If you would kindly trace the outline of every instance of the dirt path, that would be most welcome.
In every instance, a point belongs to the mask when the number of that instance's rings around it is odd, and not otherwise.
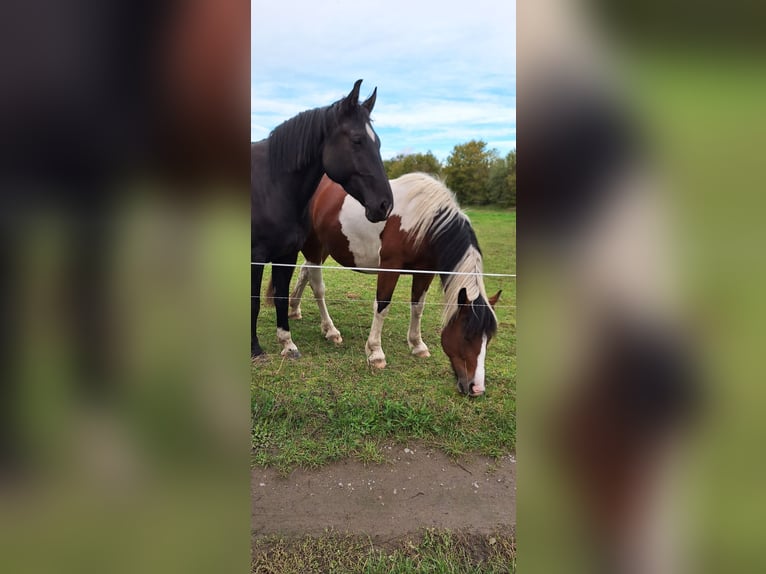
[[[515,459],[508,457],[497,460],[476,456],[456,464],[441,452],[413,444],[407,448],[399,446],[386,447],[387,462],[379,465],[365,465],[353,460],[341,461],[314,471],[296,470],[287,478],[280,477],[275,470],[258,468],[251,471],[252,523],[254,536],[276,533],[287,535],[320,534],[330,527],[344,532],[368,535],[376,541],[428,527],[466,530],[480,535],[515,525]]]

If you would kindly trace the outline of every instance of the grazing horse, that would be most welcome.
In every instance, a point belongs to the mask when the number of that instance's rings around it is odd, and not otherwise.
[[[339,185],[339,190],[345,190],[370,222],[383,222],[392,209],[393,197],[380,154],[380,142],[369,121],[376,97],[376,89],[362,105],[357,101],[362,80],[358,80],[348,96],[329,106],[305,111],[276,127],[267,139],[251,144],[251,262],[257,264],[251,265],[251,358],[264,354],[256,332],[260,303],[260,292],[264,263],[271,262],[289,266],[273,266],[272,277],[276,293],[277,337],[282,347],[281,355],[297,359],[300,354],[290,335],[288,320],[287,297],[294,264],[309,232],[310,222],[307,206],[324,172]]]
[[[412,173],[390,181],[394,197],[394,205],[391,215],[385,222],[371,223],[365,219],[360,206],[347,198],[341,187],[324,177],[311,203],[312,231],[302,249],[308,264],[321,264],[330,254],[342,266],[391,269],[395,271],[378,273],[374,317],[366,346],[368,364],[383,369],[387,364],[381,344],[381,331],[400,274],[412,274],[411,313],[408,341],[411,353],[425,358],[431,354],[422,339],[420,326],[426,292],[434,276],[430,273],[410,273],[406,271],[439,271],[446,302],[442,318],[442,348],[449,358],[461,392],[475,397],[485,391],[485,361],[487,346],[498,325],[493,308],[501,292],[491,298],[487,297],[482,276],[482,256],[475,234],[468,218],[460,209],[451,191],[440,181],[426,174]],[[325,289],[320,269],[303,266],[290,299],[291,317],[300,318],[300,301],[307,282],[311,285],[322,317],[321,329],[327,339],[340,344],[342,338],[328,314],[324,299]]]

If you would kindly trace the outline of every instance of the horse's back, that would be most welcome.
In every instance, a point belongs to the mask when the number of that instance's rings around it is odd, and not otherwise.
[[[400,214],[419,209],[423,212],[418,215],[426,218],[433,212],[440,208],[446,208],[452,210],[459,208],[453,193],[443,181],[429,174],[421,172],[413,172],[401,176],[390,181],[394,196],[395,206]]]
[[[403,175],[390,181],[394,200],[394,208],[392,212],[400,214],[407,206],[409,200],[421,194],[423,190],[433,194],[434,190],[439,190],[443,197],[452,197],[452,194],[441,181],[428,174],[416,172]],[[344,201],[353,201],[339,184],[331,180],[328,176],[324,174],[313,197],[311,211],[312,221],[319,225],[336,220],[343,206]]]

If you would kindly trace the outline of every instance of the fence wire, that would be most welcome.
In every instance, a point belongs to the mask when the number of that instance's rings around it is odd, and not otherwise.
[[[295,268],[302,267],[318,269],[341,270],[348,270],[368,273],[391,272],[396,272],[402,274],[420,274],[443,275],[454,275],[475,276],[480,275],[484,277],[516,278],[516,274],[473,272],[440,271],[432,270],[396,269],[390,269],[370,267],[350,267],[330,265],[300,264],[271,263],[263,262],[251,262],[251,265],[259,265],[265,267],[268,265],[283,267],[291,267]]]

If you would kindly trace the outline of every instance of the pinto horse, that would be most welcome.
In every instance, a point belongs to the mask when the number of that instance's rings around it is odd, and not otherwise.
[[[257,321],[260,308],[260,293],[264,263],[270,262],[289,265],[273,267],[272,278],[276,293],[277,337],[282,347],[281,355],[296,358],[301,355],[290,337],[288,318],[287,297],[294,264],[309,232],[310,222],[307,206],[324,172],[336,183],[341,193],[349,193],[367,221],[380,223],[389,215],[393,202],[392,193],[380,155],[380,141],[369,121],[376,98],[376,88],[368,99],[360,104],[358,98],[361,80],[357,80],[349,95],[329,106],[305,111],[276,127],[267,138],[251,145],[251,359],[263,354],[257,335]]]
[[[411,318],[407,342],[413,354],[422,357],[431,355],[422,339],[420,326],[426,292],[435,274],[416,272],[433,270],[439,272],[445,301],[442,323],[441,343],[454,371],[460,392],[473,396],[481,395],[485,389],[485,360],[488,343],[496,331],[497,321],[493,308],[500,295],[500,291],[491,298],[487,296],[482,277],[482,256],[475,234],[468,218],[460,209],[451,191],[440,181],[426,174],[412,173],[390,181],[395,203],[391,215],[385,222],[372,223],[366,220],[359,204],[347,198],[341,187],[326,178],[321,181],[310,206],[312,230],[302,249],[308,264],[321,264],[330,255],[342,266],[393,269],[378,273],[374,316],[366,347],[368,364],[383,369],[387,363],[381,344],[381,331],[400,274],[413,274],[411,294]],[[305,284],[310,283],[321,314],[321,329],[327,339],[339,343],[343,340],[330,318],[324,299],[325,289],[321,269],[303,266],[290,299],[291,317],[301,318],[300,303]]]

